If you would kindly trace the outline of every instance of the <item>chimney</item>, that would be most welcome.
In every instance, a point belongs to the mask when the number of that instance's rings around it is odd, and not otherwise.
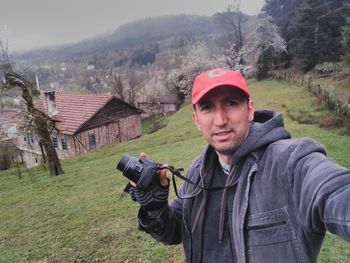
[[[55,91],[47,91],[45,92],[44,92],[46,104],[47,104],[48,114],[49,116],[53,116],[57,114],[58,112],[57,107],[56,109],[55,95]]]
[[[38,76],[36,73],[36,82],[37,88],[40,92],[40,88]]]

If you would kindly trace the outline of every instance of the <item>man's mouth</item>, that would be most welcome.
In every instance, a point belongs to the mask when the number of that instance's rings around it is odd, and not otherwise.
[[[228,135],[234,131],[231,130],[225,130],[221,131],[217,131],[213,133],[214,136],[223,137]]]

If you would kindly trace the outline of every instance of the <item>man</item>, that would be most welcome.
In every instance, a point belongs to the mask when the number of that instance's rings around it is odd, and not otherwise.
[[[135,187],[132,191],[132,196],[142,205],[138,215],[140,228],[165,244],[177,244],[182,242],[187,262],[315,262],[327,230],[350,242],[350,171],[327,159],[324,147],[312,139],[290,139],[290,134],[285,130],[281,114],[270,111],[254,111],[254,105],[245,81],[240,73],[223,69],[214,69],[196,76],[193,87],[192,100],[194,111],[192,117],[194,123],[209,144],[201,156],[194,160],[188,171],[187,176],[193,183],[185,182],[179,192],[179,197],[169,205],[167,201],[169,181],[162,170],[160,174],[160,183],[147,193]]]

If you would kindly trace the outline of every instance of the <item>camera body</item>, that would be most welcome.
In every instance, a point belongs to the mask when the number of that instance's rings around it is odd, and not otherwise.
[[[139,158],[133,157],[127,154],[124,154],[121,159],[118,163],[116,168],[121,171],[126,178],[135,183],[138,188],[146,191],[151,189],[155,184],[159,182],[159,177],[154,175],[158,172],[161,165],[149,159],[145,158]]]

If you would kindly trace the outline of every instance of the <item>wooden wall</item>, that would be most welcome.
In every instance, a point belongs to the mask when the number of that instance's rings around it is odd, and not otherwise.
[[[82,154],[94,149],[90,147],[89,140],[89,135],[94,133],[96,145],[96,149],[100,148],[104,146],[130,140],[138,137],[142,135],[141,124],[141,119],[140,114],[135,114],[121,119],[117,121],[107,123],[101,126],[89,129],[78,133],[73,136],[67,135],[58,134],[58,147],[56,150],[60,159],[62,159]],[[62,136],[65,136],[67,140],[67,150],[62,150],[61,139]]]

